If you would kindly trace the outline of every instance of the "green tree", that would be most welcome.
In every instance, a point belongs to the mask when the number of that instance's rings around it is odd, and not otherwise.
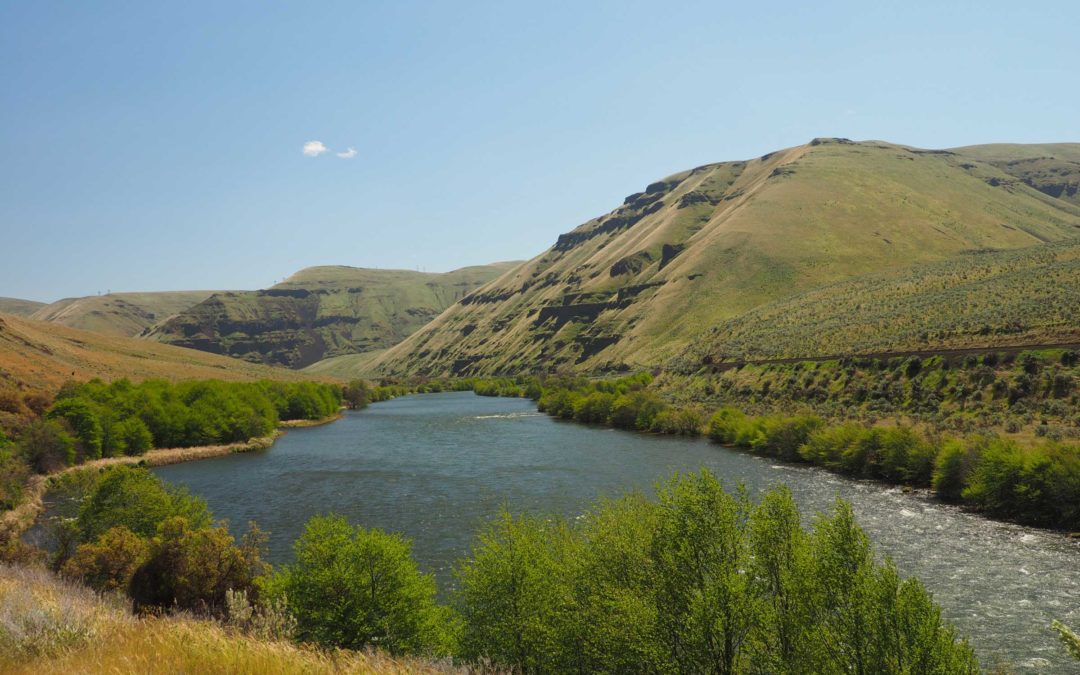
[[[76,458],[76,441],[57,420],[35,420],[29,424],[20,436],[17,444],[17,450],[34,471],[41,473],[49,473],[73,464]]]
[[[185,518],[191,528],[202,528],[210,525],[211,515],[204,500],[190,495],[184,490],[166,485],[147,469],[122,467],[111,467],[87,497],[79,511],[76,523],[82,542],[92,542],[111,528],[122,526],[142,537],[149,537],[155,534],[163,521],[178,516]]]
[[[363,380],[352,380],[342,390],[342,396],[344,404],[350,409],[355,410],[366,408],[370,402],[370,389],[367,383]]]
[[[458,605],[464,619],[465,629],[462,638],[462,653],[469,659],[488,658],[501,665],[516,667],[527,673],[557,671],[566,666],[562,646],[562,629],[572,608],[566,567],[572,556],[567,555],[570,544],[569,532],[561,521],[539,519],[526,516],[514,517],[505,511],[477,537],[471,558],[463,562],[457,570],[460,586]]]
[[[748,592],[749,579],[744,571],[749,562],[746,533],[748,504],[729,495],[710,472],[703,470],[699,473],[673,479],[659,494],[660,511],[651,551],[658,579],[657,602],[660,632],[678,670],[692,673],[705,665],[710,673],[737,673],[743,661],[743,648],[760,610]]]
[[[267,584],[266,590],[271,597],[285,597],[297,621],[296,635],[299,639],[324,645],[356,649],[378,647],[395,654],[408,653],[448,654],[452,650],[456,624],[449,610],[436,604],[434,578],[420,572],[411,557],[409,542],[400,536],[352,526],[341,516],[317,516],[308,521],[302,535],[294,544],[296,561],[282,568]]]
[[[92,403],[81,397],[73,397],[64,399],[58,401],[47,414],[48,419],[64,420],[71,428],[75,437],[78,441],[82,457],[86,459],[96,459],[102,457],[103,439],[103,430],[98,411]]]

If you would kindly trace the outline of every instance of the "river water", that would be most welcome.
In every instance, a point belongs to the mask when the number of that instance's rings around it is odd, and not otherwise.
[[[731,487],[742,481],[753,494],[786,482],[809,521],[813,513],[829,509],[838,495],[851,502],[859,521],[881,553],[891,556],[904,576],[919,576],[961,631],[970,636],[985,666],[1003,659],[1018,673],[1078,673],[1048,626],[1053,617],[1080,628],[1080,542],[1058,534],[984,519],[881,484],[839,477],[816,468],[782,464],[699,440],[652,436],[561,422],[536,412],[532,401],[484,397],[465,392],[409,396],[378,404],[327,426],[292,430],[269,450],[156,468],[155,473],[207,499],[216,517],[228,519],[238,534],[251,519],[270,532],[268,559],[277,564],[291,559],[291,544],[312,514],[343,513],[352,523],[402,533],[413,540],[415,556],[422,568],[435,574],[441,590],[453,586],[452,564],[467,553],[477,530],[505,505],[512,510],[577,516],[601,495],[616,496],[634,489],[651,495],[654,485],[676,472],[708,467]]]

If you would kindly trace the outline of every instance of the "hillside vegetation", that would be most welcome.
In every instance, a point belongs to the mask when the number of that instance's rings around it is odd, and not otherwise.
[[[240,358],[247,361],[299,368],[328,357],[378,350],[397,343],[466,295],[516,264],[498,263],[493,265],[469,267],[441,274],[335,266],[315,267],[300,271],[283,282],[265,290],[217,293],[147,332],[146,337],[169,344]]]
[[[704,362],[719,363],[734,359],[756,359],[956,348],[1080,343],[1080,239],[1014,250],[966,252],[938,262],[858,277],[770,303],[716,324],[704,339],[694,344],[676,365],[685,368]]]
[[[39,309],[45,306],[45,303],[12,298],[0,297],[0,313],[11,314],[19,316],[29,316]]]
[[[717,326],[764,305],[867,274],[898,273],[919,264],[943,261],[975,251],[1027,248],[1080,236],[1080,206],[1037,188],[973,152],[923,150],[883,142],[818,139],[809,144],[772,153],[753,160],[712,164],[675,174],[627,197],[622,206],[561,236],[552,248],[462,299],[428,325],[374,360],[367,370],[392,375],[465,375],[537,371],[569,366],[595,372],[659,365],[684,352]],[[1030,316],[1034,302],[1023,309]]]
[[[136,336],[157,323],[206,299],[216,291],[166,291],[167,292],[120,293],[64,299],[39,308],[31,315],[32,319],[57,323],[70,327],[109,335]]]
[[[132,338],[112,336],[69,328],[58,324],[30,320],[9,315],[0,315],[0,389],[10,388],[55,391],[66,381],[99,378],[106,380],[127,378],[138,381],[153,378],[177,380],[194,378],[250,381],[266,379],[275,380],[303,380],[304,376],[288,370],[247,363],[229,358]]]

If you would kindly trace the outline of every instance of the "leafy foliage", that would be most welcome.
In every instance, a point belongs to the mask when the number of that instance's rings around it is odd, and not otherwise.
[[[118,466],[109,469],[87,496],[79,511],[76,524],[82,542],[92,542],[113,528],[122,527],[138,536],[146,538],[156,534],[160,525],[170,518],[183,517],[191,527],[200,528],[210,525],[211,516],[205,501],[200,498],[189,495],[185,490],[167,485],[147,469]]]
[[[453,624],[447,611],[435,604],[435,583],[431,576],[420,573],[410,555],[410,544],[400,536],[351,526],[339,515],[312,518],[295,544],[296,562],[282,568],[267,584],[267,593],[273,598],[285,598],[296,620],[296,634],[299,639],[325,645],[351,648],[378,647],[394,653],[449,653],[453,643]]]
[[[909,673],[920,672],[977,673],[979,668],[970,648],[940,616],[940,611],[917,580],[901,580],[890,561],[876,562],[868,539],[855,523],[849,505],[839,500],[833,514],[820,516],[811,533],[804,532],[790,492],[776,488],[754,506],[744,496],[727,494],[712,475],[705,471],[673,479],[659,490],[657,503],[632,496],[600,504],[572,526],[555,519],[502,516],[479,536],[472,555],[460,565],[457,600],[464,622],[462,654],[471,659],[488,658],[498,665],[526,672],[626,672],[800,673],[839,672]]]

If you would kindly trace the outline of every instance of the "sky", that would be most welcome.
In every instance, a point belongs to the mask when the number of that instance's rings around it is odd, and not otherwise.
[[[0,2],[0,295],[46,301],[107,291],[264,288],[307,266],[330,264],[437,271],[538,255],[562,233],[619,205],[624,197],[669,174],[710,162],[751,158],[821,136],[874,139],[934,148],[993,142],[1080,142],[1079,3],[1069,2],[590,2],[243,2]]]

